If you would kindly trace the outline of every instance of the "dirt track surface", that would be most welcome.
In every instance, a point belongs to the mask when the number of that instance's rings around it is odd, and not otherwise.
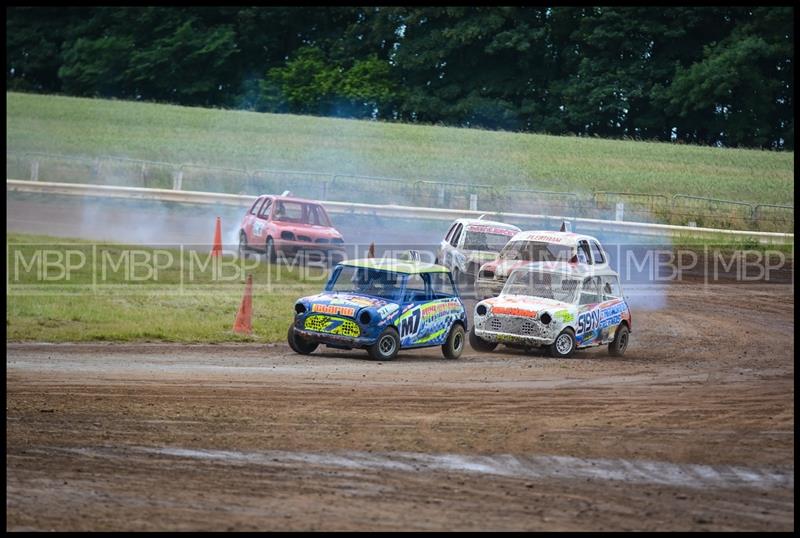
[[[185,346],[162,344],[118,345],[9,344],[7,351],[7,530],[765,530],[794,529],[794,295],[788,287],[731,285],[677,285],[670,288],[664,309],[634,312],[632,343],[624,358],[614,359],[601,347],[564,361],[501,348],[488,355],[468,349],[457,362],[443,359],[438,348],[402,352],[394,362],[371,362],[365,353],[321,349],[310,356],[297,356],[284,345]]]

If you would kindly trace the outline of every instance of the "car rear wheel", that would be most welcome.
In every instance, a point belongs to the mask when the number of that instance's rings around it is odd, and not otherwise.
[[[307,355],[313,352],[318,346],[317,342],[310,341],[295,333],[294,326],[292,323],[289,327],[287,338],[288,343],[291,349],[297,353]]]
[[[574,333],[571,328],[567,328],[558,335],[553,343],[549,347],[550,356],[557,358],[567,358],[571,356],[575,349],[575,340]]]
[[[268,237],[266,242],[265,249],[265,255],[267,262],[271,263],[275,263],[276,257],[274,246],[274,242],[272,238]]]
[[[445,358],[450,359],[458,359],[463,351],[465,340],[465,333],[464,328],[459,324],[457,323],[452,326],[446,342],[442,346],[442,351]]]
[[[470,329],[469,336],[469,342],[472,348],[477,351],[484,352],[491,352],[499,345],[495,342],[490,342],[483,339],[476,335],[474,331],[474,326]]]
[[[373,345],[368,347],[368,352],[371,358],[375,360],[382,360],[389,361],[394,359],[399,351],[400,347],[400,340],[397,332],[394,328],[387,327],[381,334]]]
[[[609,354],[615,357],[619,357],[623,356],[629,341],[629,330],[626,324],[623,323],[617,328],[614,339],[608,346]]]

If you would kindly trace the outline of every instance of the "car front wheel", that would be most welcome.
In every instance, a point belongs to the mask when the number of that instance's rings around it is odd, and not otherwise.
[[[567,328],[558,335],[553,343],[549,346],[550,356],[558,358],[567,358],[571,356],[575,349],[575,338],[574,333],[571,328]]]
[[[300,354],[307,355],[313,352],[318,346],[318,342],[310,341],[296,334],[294,328],[293,324],[289,326],[287,338],[288,343],[292,350]]]
[[[491,352],[499,345],[495,342],[490,342],[483,339],[476,335],[474,331],[474,326],[470,329],[469,336],[469,342],[472,348],[477,351],[484,352]]]
[[[384,360],[389,361],[394,359],[399,351],[400,347],[400,340],[397,331],[392,328],[387,327],[381,334],[373,345],[368,347],[368,352],[371,358],[375,360]]]

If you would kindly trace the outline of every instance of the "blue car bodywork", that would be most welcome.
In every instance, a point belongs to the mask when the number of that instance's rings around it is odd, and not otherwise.
[[[322,293],[297,299],[295,306],[294,331],[305,340],[325,344],[330,347],[345,349],[366,348],[374,344],[388,325],[397,329],[401,349],[444,345],[453,324],[459,323],[467,330],[467,314],[449,271],[441,266],[416,262],[398,262],[394,260],[369,259],[341,262],[333,271]],[[360,275],[370,276],[359,281]]]

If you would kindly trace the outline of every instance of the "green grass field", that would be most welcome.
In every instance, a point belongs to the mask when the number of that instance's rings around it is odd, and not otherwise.
[[[193,254],[165,248],[149,259],[156,252],[150,248],[112,244],[99,245],[85,241],[19,234],[7,234],[7,341],[59,342],[64,341],[153,341],[210,343],[243,341],[258,342],[284,341],[293,313],[293,305],[298,297],[319,292],[324,286],[325,278],[321,269],[311,270],[306,274],[299,268],[278,267],[252,260],[253,288],[253,336],[242,336],[231,331],[241,303],[245,287],[240,265],[229,256],[222,271],[215,274],[207,252]],[[122,254],[127,251],[136,253],[125,261]]]
[[[155,104],[14,93],[7,93],[7,149],[15,151],[34,151],[91,156],[112,156],[179,163],[192,163],[248,169],[284,169],[519,186],[532,189],[566,191],[615,191],[694,195],[761,203],[792,204],[794,189],[794,153],[691,146],[674,144],[551,136],[478,130],[196,108]]]

